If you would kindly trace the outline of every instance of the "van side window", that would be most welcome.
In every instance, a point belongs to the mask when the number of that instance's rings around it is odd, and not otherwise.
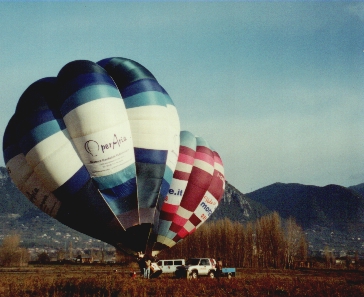
[[[164,265],[167,266],[173,265],[173,261],[164,261]]]
[[[182,261],[180,260],[176,261],[174,261],[174,265],[182,265]]]
[[[200,265],[209,265],[209,261],[206,259],[202,259],[200,263]]]

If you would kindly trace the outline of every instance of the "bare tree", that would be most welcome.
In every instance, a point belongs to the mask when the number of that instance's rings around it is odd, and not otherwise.
[[[307,261],[308,249],[308,243],[307,238],[305,233],[301,230],[300,238],[299,242],[300,240],[298,251],[298,255],[297,253],[298,260],[300,260]]]
[[[306,260],[307,256],[307,252],[305,246],[305,238],[303,235],[302,227],[298,226],[294,218],[290,217],[285,224],[285,238],[286,242],[285,255],[285,267],[289,268],[293,268],[293,264],[295,260]]]
[[[258,263],[260,267],[271,267],[278,268],[282,266],[284,255],[284,239],[283,232],[281,224],[281,220],[277,212],[271,214],[260,218],[256,223],[256,244],[258,256]]]
[[[45,264],[50,262],[50,256],[46,253],[48,252],[43,252],[39,254],[38,257],[38,262],[42,264]]]
[[[68,253],[68,257],[71,261],[73,258],[73,246],[72,241],[69,242]]]
[[[57,260],[60,261],[64,260],[65,258],[65,251],[61,248],[62,249],[58,250],[57,256]]]
[[[249,267],[253,267],[253,260],[255,256],[256,252],[256,249],[255,236],[253,224],[249,221],[246,226],[244,245],[244,250],[245,256],[244,254],[245,264],[244,266]]]
[[[324,254],[326,263],[326,268],[330,268],[331,269],[333,264],[335,261],[335,260],[332,250],[330,250],[328,246],[325,246],[324,250]]]
[[[28,262],[29,258],[29,256],[26,250],[26,249],[19,247],[20,240],[20,236],[18,235],[11,235],[6,237],[5,237],[1,246],[0,247],[0,262],[2,266],[20,266],[24,265]]]

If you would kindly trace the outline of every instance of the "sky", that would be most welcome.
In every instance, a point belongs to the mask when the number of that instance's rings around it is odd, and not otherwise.
[[[204,138],[220,155],[224,164],[226,180],[244,194],[277,182],[324,186],[328,184],[350,186],[364,183],[364,2],[268,1],[247,2],[235,1],[165,1],[159,2],[89,1],[4,2],[0,1],[0,145],[7,123],[14,112],[18,99],[28,86],[42,77],[56,76],[64,65],[74,60],[90,60],[96,62],[107,57],[122,57],[134,60],[149,69],[169,94],[177,108],[182,128]],[[6,166],[1,157],[0,166]]]

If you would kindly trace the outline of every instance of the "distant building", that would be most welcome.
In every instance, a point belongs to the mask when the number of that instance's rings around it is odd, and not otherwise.
[[[84,255],[83,256],[79,255],[78,257],[77,255],[76,262],[86,264],[90,264],[94,262],[94,260],[92,256]]]

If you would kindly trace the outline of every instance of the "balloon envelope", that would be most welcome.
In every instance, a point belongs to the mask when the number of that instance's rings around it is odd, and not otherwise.
[[[4,158],[11,178],[22,193],[40,209],[67,226],[108,243],[128,253],[144,252],[156,254],[164,248],[172,246],[200,226],[216,207],[224,190],[224,177],[221,159],[209,146],[205,140],[186,131],[181,132],[178,113],[169,95],[148,70],[137,62],[123,58],[107,58],[96,63],[85,60],[78,60],[69,63],[62,68],[56,77],[43,78],[30,85],[20,97],[15,113],[9,122],[5,131],[3,145]],[[204,207],[209,201],[215,204]]]

